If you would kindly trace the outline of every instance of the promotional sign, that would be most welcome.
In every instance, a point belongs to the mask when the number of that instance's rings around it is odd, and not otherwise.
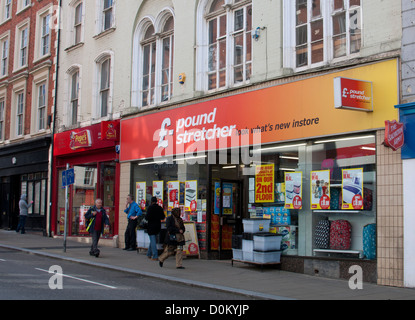
[[[321,209],[325,210],[330,208],[330,170],[325,170],[321,171],[312,171],[310,175],[311,191],[311,210]]]
[[[169,181],[168,184],[168,210],[170,211],[174,208],[178,208],[179,206],[179,198],[180,192],[179,194],[180,186],[180,182],[178,181]]]
[[[275,164],[270,164],[268,165],[257,165],[255,169],[255,203],[274,203],[274,176]]]
[[[136,202],[140,207],[142,210],[145,209],[146,205],[146,182],[136,182]]]
[[[185,227],[185,231],[184,235],[185,241],[185,245],[183,246],[183,250],[186,254],[188,256],[199,256],[199,246],[196,228],[196,226],[194,222],[189,222],[185,221],[184,223]]]
[[[358,168],[356,169],[342,169],[342,198],[343,200],[342,209],[351,210],[363,210],[363,168]]]
[[[369,112],[373,111],[373,87],[372,82],[339,77],[334,79],[335,104],[335,108],[342,108]]]
[[[188,180],[190,181],[185,181],[185,211],[189,211],[193,212],[196,211],[197,207],[197,180]]]
[[[157,204],[158,203],[161,207],[163,207],[164,193],[163,195],[164,185],[164,181],[153,181],[153,196],[157,198],[158,200]]]
[[[385,135],[384,144],[388,147],[389,147],[394,151],[396,151],[404,146],[404,126],[402,123],[398,123],[395,119],[394,121],[385,121]]]
[[[396,111],[391,106],[396,105],[398,96],[397,61],[391,60],[323,75],[262,89],[196,103],[172,109],[168,109],[121,120],[121,143],[120,162],[147,159],[156,159],[170,156],[233,148],[323,136],[379,128],[384,126],[385,119],[396,117]],[[362,114],[355,112],[344,112],[333,107],[334,94],[333,87],[334,77],[369,79],[376,79],[376,85],[373,89],[373,96],[376,101],[376,112],[368,113],[362,122]],[[361,97],[360,91],[364,91],[366,96],[368,91],[364,88],[355,91],[352,95]],[[344,88],[350,96],[349,88]],[[371,101],[362,105],[372,105]]]
[[[221,184],[223,185],[222,197],[223,215],[232,215],[233,211],[232,208],[233,208],[232,204],[233,190],[233,184],[231,183],[225,183]]]
[[[285,193],[286,191],[285,198],[285,209],[302,209],[302,172],[285,172]]]
[[[214,214],[219,215],[220,213],[220,205],[221,187],[221,183],[219,182],[215,182],[214,186],[215,190],[214,195],[215,199],[213,200],[215,201],[214,208]]]

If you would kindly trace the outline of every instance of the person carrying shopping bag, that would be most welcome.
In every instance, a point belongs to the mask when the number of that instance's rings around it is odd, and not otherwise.
[[[166,224],[167,232],[165,240],[165,246],[164,250],[162,254],[159,258],[159,263],[160,267],[163,267],[163,263],[169,256],[176,255],[176,269],[185,269],[182,265],[183,256],[182,255],[183,251],[183,247],[185,243],[184,233],[185,229],[184,223],[180,216],[180,208],[173,208],[172,213],[166,220]]]

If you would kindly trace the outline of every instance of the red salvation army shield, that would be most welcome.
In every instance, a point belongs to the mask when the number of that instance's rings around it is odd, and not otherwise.
[[[385,139],[384,144],[388,147],[392,148],[395,151],[403,147],[404,143],[404,124],[400,123],[395,120],[391,121],[385,121]]]

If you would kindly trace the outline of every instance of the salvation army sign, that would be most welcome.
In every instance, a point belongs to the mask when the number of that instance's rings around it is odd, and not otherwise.
[[[395,151],[403,147],[404,143],[404,135],[403,124],[399,123],[395,120],[391,121],[385,121],[385,136],[384,145],[385,145]]]

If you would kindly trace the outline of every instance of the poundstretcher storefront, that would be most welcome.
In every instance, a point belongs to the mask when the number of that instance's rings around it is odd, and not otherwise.
[[[398,98],[397,73],[397,60],[389,60],[296,81],[237,94],[128,118],[121,120],[121,192],[135,194],[138,202],[145,211],[152,196],[157,196],[167,216],[173,207],[180,207],[184,218],[190,226],[186,254],[209,258],[231,259],[239,235],[243,235],[243,219],[261,218],[270,220],[270,231],[283,235],[281,269],[338,278],[350,278],[349,267],[356,264],[362,268],[364,281],[377,282],[379,239],[376,232],[384,221],[379,219],[378,211],[380,195],[378,191],[385,179],[379,180],[378,156],[387,148],[382,145],[385,121],[397,119],[397,112],[394,107]],[[319,232],[323,224],[335,225],[341,221],[351,228],[350,237],[343,243],[325,242],[324,231]],[[382,164],[382,172],[389,169]]]

